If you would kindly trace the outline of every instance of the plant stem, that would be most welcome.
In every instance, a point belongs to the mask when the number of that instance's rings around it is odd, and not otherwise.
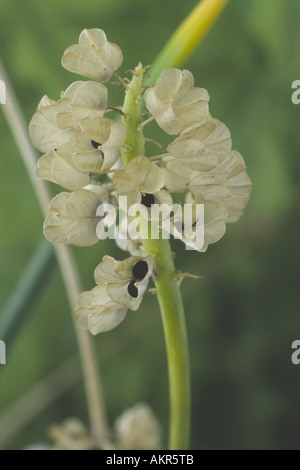
[[[143,239],[143,243],[147,254],[153,254],[157,263],[158,271],[158,276],[155,282],[158,300],[161,311],[165,335],[168,361],[170,392],[170,425],[169,450],[187,449],[189,440],[190,416],[190,380],[189,365],[188,344],[186,331],[185,318],[182,297],[175,277],[175,269],[170,246],[169,240],[157,239],[159,240]]]
[[[145,224],[141,223],[142,238],[146,254],[153,254],[157,264],[158,274],[155,281],[162,318],[166,343],[169,376],[170,398],[170,424],[169,447],[172,450],[188,449],[190,421],[190,387],[188,347],[183,304],[181,294],[175,276],[175,269],[170,245],[168,239],[150,239],[145,234],[146,229],[148,230],[148,223],[144,220]],[[144,155],[144,139],[142,129],[139,125],[141,121],[140,97],[142,92],[143,67],[139,64],[126,93],[123,110],[129,118],[123,120],[127,133],[126,145],[129,146],[129,151],[122,150],[123,167],[126,167],[131,160],[140,155]]]
[[[144,141],[143,130],[139,127],[142,121],[141,110],[141,99],[143,75],[144,71],[142,64],[141,63],[135,68],[135,72],[126,92],[123,108],[123,111],[126,116],[121,119],[125,127],[127,136],[125,142],[126,147],[122,149],[122,154],[123,166],[126,167],[131,160],[137,156],[141,156],[144,155]]]

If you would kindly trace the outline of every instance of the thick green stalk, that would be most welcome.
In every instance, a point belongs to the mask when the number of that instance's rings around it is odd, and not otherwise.
[[[189,439],[190,417],[190,381],[188,347],[184,311],[182,298],[175,275],[175,269],[171,250],[169,240],[157,239],[159,240],[144,239],[143,243],[147,254],[153,254],[157,263],[158,271],[158,276],[155,282],[157,292],[157,296],[161,311],[166,342],[168,361],[170,392],[170,425],[169,448],[172,450],[183,450],[188,448]]]
[[[155,282],[162,318],[166,343],[168,363],[170,394],[170,425],[169,448],[173,450],[188,449],[190,421],[190,388],[189,367],[188,346],[182,297],[175,276],[175,269],[169,239],[150,239],[146,234],[148,230],[147,222],[143,221],[141,234],[146,253],[153,254],[156,262],[158,274]],[[141,121],[140,98],[142,91],[143,68],[140,64],[135,70],[135,74],[127,90],[123,110],[127,117],[123,119],[127,134],[126,144],[128,148],[122,151],[123,164],[125,168],[131,160],[139,155],[144,155],[144,141],[143,132],[140,126]]]
[[[144,155],[144,141],[143,130],[139,127],[141,123],[141,99],[143,75],[144,71],[142,64],[140,63],[135,69],[132,79],[127,89],[123,107],[123,111],[125,115],[122,120],[126,130],[126,136],[125,145],[122,151],[123,166],[126,167],[131,160],[137,156],[141,156]]]

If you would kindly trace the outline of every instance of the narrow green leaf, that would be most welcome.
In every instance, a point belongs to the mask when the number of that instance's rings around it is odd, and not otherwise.
[[[210,28],[215,22],[227,4],[228,0],[201,0],[198,4],[181,24],[166,44],[155,60],[150,69],[149,73],[150,77],[148,82],[153,83],[157,78],[161,71],[167,68],[177,67],[183,64],[193,52]]]

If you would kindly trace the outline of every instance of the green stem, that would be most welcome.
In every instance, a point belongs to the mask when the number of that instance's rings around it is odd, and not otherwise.
[[[141,123],[141,99],[143,75],[144,71],[142,64],[140,63],[135,69],[133,77],[127,89],[123,107],[123,111],[126,116],[121,118],[126,130],[126,138],[124,147],[122,150],[122,154],[123,166],[126,167],[131,160],[137,156],[141,156],[144,155],[144,141],[143,130],[139,127]]]
[[[187,449],[189,440],[190,416],[190,383],[188,345],[186,330],[184,310],[182,298],[175,275],[175,269],[170,246],[169,240],[157,239],[159,240],[144,239],[143,243],[147,254],[153,254],[157,263],[158,269],[158,276],[155,282],[158,300],[161,311],[166,343],[169,373],[170,395],[170,425],[169,450]]]
[[[153,254],[157,264],[158,275],[155,282],[162,318],[166,343],[169,375],[170,399],[170,425],[169,448],[173,450],[183,450],[188,448],[190,421],[190,386],[188,346],[182,297],[175,276],[175,269],[170,245],[168,239],[150,239],[146,236],[143,236],[144,230],[149,229],[146,225],[141,227],[144,247],[147,254]],[[134,158],[139,155],[144,155],[144,140],[142,128],[139,127],[141,120],[140,98],[142,91],[143,67],[139,64],[126,93],[123,110],[128,117],[123,122],[127,132],[126,144],[128,148],[122,151],[122,156],[124,168]]]

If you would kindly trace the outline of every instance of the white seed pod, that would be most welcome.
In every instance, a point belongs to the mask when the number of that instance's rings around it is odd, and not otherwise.
[[[49,215],[46,219],[44,225],[44,234],[47,239],[53,243],[65,243],[77,246],[89,246],[93,245],[99,241],[96,231],[97,225],[101,219],[96,213],[98,206],[103,203],[102,195],[86,189],[79,189],[71,193],[61,193],[52,199],[49,206]]]
[[[118,196],[126,196],[127,198],[128,206],[138,203],[144,204],[147,208],[152,204],[156,203],[155,196],[164,185],[164,180],[163,171],[156,165],[150,162],[149,159],[143,156],[138,156],[130,162],[126,169],[120,169],[114,173],[112,180]]]
[[[49,434],[54,443],[54,448],[47,450],[88,450],[92,449],[96,446],[95,439],[85,426],[76,418],[69,418],[59,425],[52,425],[49,430]]]
[[[200,172],[195,176],[191,178],[188,187],[191,192],[197,195],[201,195],[207,200],[217,201],[221,202],[225,205],[228,212],[228,221],[234,222],[240,217],[248,201],[251,192],[252,184],[245,170],[245,163],[241,155],[235,151],[231,151],[228,155],[220,157],[220,164],[208,172]]]
[[[72,160],[75,167],[82,172],[87,174],[94,173],[98,174],[107,173],[116,164],[119,159],[121,154],[121,150],[126,138],[126,132],[122,123],[101,117],[96,118],[82,121],[76,128],[75,132],[70,140],[69,147],[72,156]]]
[[[198,175],[197,171],[190,168],[183,163],[179,160],[174,158],[167,157],[162,163],[161,167],[164,174],[165,184],[168,190],[172,193],[188,191],[188,185],[191,180]]]
[[[40,151],[46,153],[55,149],[68,142],[72,134],[72,131],[60,129],[57,125],[56,118],[58,107],[58,103],[44,95],[39,104],[36,112],[32,118],[29,127],[29,132],[32,144]]]
[[[67,90],[61,94],[61,99],[58,103],[56,118],[56,122],[59,128],[64,129],[62,130],[75,128],[81,121],[87,118],[90,119],[103,116],[107,107],[107,90],[105,86],[99,83],[90,81],[86,82],[78,81],[71,84]]]
[[[68,145],[63,145],[55,150],[53,150],[42,156],[38,161],[37,165],[36,176],[42,179],[56,183],[70,190],[75,190],[86,186],[90,181],[90,175],[84,173],[77,168],[75,166],[73,162],[73,156],[69,149]]]
[[[124,319],[127,312],[127,308],[112,301],[112,299],[107,295],[105,286],[97,286],[90,291],[87,291],[80,294],[77,300],[77,305],[75,311],[75,316],[81,325],[90,331],[94,335],[111,330],[120,324]]]
[[[134,256],[122,261],[117,261],[113,258],[109,256],[104,256],[101,263],[97,267],[95,271],[95,280],[98,285],[105,285],[108,296],[115,302],[125,306],[133,310],[137,310],[147,289],[149,279],[153,272],[154,266],[153,255],[145,257]]]
[[[232,144],[230,133],[228,128],[222,123],[215,119],[210,119],[202,123],[197,124],[182,132],[179,137],[174,140],[167,148],[171,155],[193,170],[204,171],[209,170],[218,165],[219,161],[219,156],[228,154],[231,150]]]
[[[181,213],[176,213],[174,217],[171,221],[171,232],[174,237],[182,240],[185,245],[192,249],[202,252],[206,251],[209,245],[215,243],[222,238],[225,233],[226,229],[225,221],[228,217],[228,213],[224,204],[214,201],[207,201],[200,195],[196,196],[191,193],[187,193],[185,200],[185,205]],[[204,206],[203,220],[201,217],[202,213],[197,205],[201,204],[205,205]],[[199,238],[203,243],[199,247]],[[200,231],[202,231],[203,236],[200,236]]]
[[[140,403],[132,408],[127,410],[119,417],[117,419],[115,423],[116,443],[118,450],[158,450],[161,446],[161,429],[159,424],[150,407],[144,403]]]
[[[68,238],[63,230],[57,217],[58,210],[66,204],[68,200],[70,193],[63,192],[56,196],[56,201],[52,200],[49,205],[49,213],[45,220],[44,225],[43,231],[46,238],[53,243],[58,244],[69,244]]]
[[[194,79],[192,73],[187,70],[181,70],[173,68],[164,70],[158,78],[154,87],[149,89],[145,96],[145,102],[146,106],[150,112],[155,118],[158,124],[163,130],[169,134],[174,135],[178,134],[187,128],[197,123],[204,122],[209,116],[208,106],[209,96],[207,90],[200,88],[194,87]]]
[[[70,71],[100,82],[105,82],[109,80],[115,71],[119,68],[123,60],[122,50],[116,45],[107,41],[105,33],[100,29],[84,29],[80,35],[78,44],[69,47],[64,53],[62,60],[63,67]]]
[[[122,261],[118,261],[109,256],[104,256],[101,263],[97,267],[95,271],[95,280],[98,285],[106,285],[111,282],[126,281],[134,280],[138,282],[144,281],[149,279],[153,272],[154,266],[154,261],[152,255],[145,256],[147,257],[133,256]]]

